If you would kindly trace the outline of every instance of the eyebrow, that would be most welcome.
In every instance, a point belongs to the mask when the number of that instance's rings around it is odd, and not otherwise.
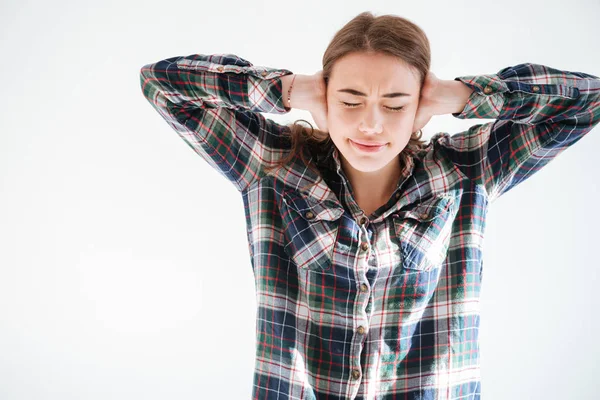
[[[337,91],[339,92],[343,92],[351,94],[357,96],[361,96],[366,97],[367,95],[366,94],[351,88],[344,88],[346,89],[341,89]],[[389,93],[382,95],[382,97],[389,98],[393,98],[405,96],[410,97],[411,95],[407,93],[399,92],[392,92],[394,93]]]

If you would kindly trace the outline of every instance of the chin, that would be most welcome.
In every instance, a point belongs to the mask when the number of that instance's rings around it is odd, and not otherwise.
[[[383,163],[379,162],[380,163],[371,163],[367,165],[366,164],[368,163],[361,163],[361,165],[359,165],[355,166],[355,169],[359,170],[359,171],[367,173],[371,172],[375,172],[380,170],[387,165],[387,162]]]

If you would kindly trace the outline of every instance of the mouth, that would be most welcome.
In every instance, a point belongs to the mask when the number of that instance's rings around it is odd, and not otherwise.
[[[349,139],[349,140],[354,147],[359,150],[363,152],[369,152],[371,153],[380,151],[386,147],[388,143],[379,143],[372,145],[365,145],[367,144],[357,142],[351,139]]]

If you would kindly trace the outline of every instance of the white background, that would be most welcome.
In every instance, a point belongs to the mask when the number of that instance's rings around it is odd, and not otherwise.
[[[172,2],[161,1],[49,2],[12,0],[0,4],[0,113],[0,399],[243,399],[251,397],[254,360],[255,311],[254,282],[248,253],[242,199],[234,187],[203,161],[170,128],[143,97],[138,74],[143,65],[170,57],[198,53],[234,53],[257,65],[286,68],[300,74],[311,74],[322,68],[321,56],[333,34],[361,11],[406,16],[424,29],[432,44],[432,69],[440,79],[497,71],[520,62],[535,62],[561,69],[600,75],[600,1],[372,1],[318,2],[206,1]],[[600,128],[596,128],[535,175],[494,202],[488,216],[485,244],[481,337],[483,398],[487,400],[514,399],[593,399],[600,388],[596,356],[600,353],[597,287],[600,214],[598,210]],[[434,117],[424,130],[427,138],[439,131],[456,133],[482,120],[460,120],[449,115]],[[281,124],[311,116],[305,111],[270,116]]]

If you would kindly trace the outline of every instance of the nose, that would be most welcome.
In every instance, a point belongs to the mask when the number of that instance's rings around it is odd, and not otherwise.
[[[365,133],[379,133],[382,131],[382,127],[381,116],[376,106],[374,107],[368,107],[363,115],[363,118],[359,127],[360,130]]]

